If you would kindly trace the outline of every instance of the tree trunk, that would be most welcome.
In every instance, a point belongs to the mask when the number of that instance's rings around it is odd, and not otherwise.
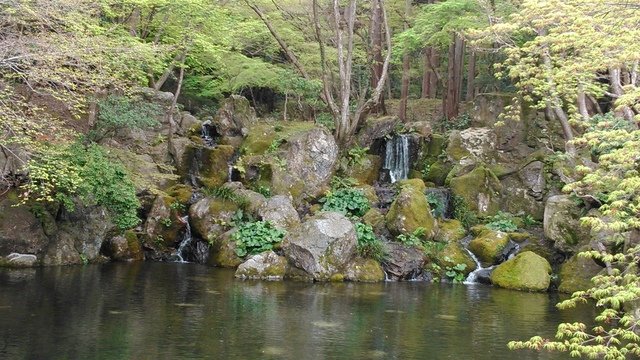
[[[429,98],[431,90],[430,86],[431,82],[431,78],[432,72],[430,68],[430,62],[431,52],[434,50],[430,47],[424,49],[423,56],[423,70],[422,87],[421,98]]]
[[[407,122],[407,107],[409,91],[410,75],[410,55],[408,49],[405,49],[403,56],[402,76],[401,85],[401,96],[398,116],[402,122]],[[404,30],[406,31],[409,27],[408,20],[411,14],[411,0],[405,0],[405,15]]]
[[[452,41],[449,48],[446,93],[443,98],[443,108],[444,116],[448,119],[455,118],[459,113],[459,104],[462,81],[463,53],[464,44],[462,39],[454,33],[452,36]]]
[[[468,73],[467,82],[466,101],[474,101],[476,91],[475,90],[476,65],[476,55],[475,51],[471,51],[470,56],[469,54]]]
[[[624,95],[624,90],[622,84],[622,71],[618,68],[610,68],[609,73],[611,92],[617,97]],[[630,122],[635,124],[634,118],[635,114],[631,108],[627,106],[621,106],[615,109],[615,114],[624,118]]]
[[[578,85],[578,90],[577,103],[579,112],[581,116],[584,121],[589,121],[590,117],[587,105],[587,98],[584,91],[584,86],[581,84]]]
[[[380,81],[382,73],[383,63],[382,48],[383,44],[381,15],[382,13],[381,5],[379,0],[372,0],[371,31],[371,44],[372,58],[371,81],[371,88],[375,89]],[[373,108],[371,112],[382,114],[386,114],[386,108],[384,102],[384,96],[382,96],[378,105]]]
[[[455,73],[454,75],[456,79],[456,103],[460,103],[462,99],[463,85],[464,56],[465,48],[465,43],[463,38],[457,35],[456,42],[455,65]]]

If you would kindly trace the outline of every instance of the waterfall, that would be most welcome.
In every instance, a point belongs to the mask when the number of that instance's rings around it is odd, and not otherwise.
[[[405,135],[398,135],[387,141],[386,145],[384,165],[383,168],[389,172],[390,182],[394,183],[399,180],[403,179],[407,179],[409,170],[409,138]]]
[[[201,138],[202,138],[205,145],[210,147],[215,145],[215,129],[209,119],[202,124],[201,129]]]
[[[467,239],[463,239],[462,242],[464,250],[468,253],[475,263],[477,269],[468,274],[467,278],[465,279],[464,284],[472,284],[480,282],[484,281],[479,281],[481,276],[485,279],[485,283],[491,272],[495,267],[495,265],[488,267],[484,268],[479,260],[473,252],[468,249],[468,245],[472,238],[471,236],[468,236]]]
[[[179,245],[176,256],[177,256],[177,262],[186,263],[187,254],[186,251],[193,239],[192,236],[189,221],[189,216],[185,216],[180,219],[186,224],[186,230],[182,240]]]

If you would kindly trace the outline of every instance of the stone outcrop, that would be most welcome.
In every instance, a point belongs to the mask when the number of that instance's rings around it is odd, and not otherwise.
[[[530,291],[545,291],[549,287],[551,278],[550,275],[551,271],[551,267],[546,259],[530,251],[525,251],[496,267],[491,276],[492,283],[501,287],[510,289]]]

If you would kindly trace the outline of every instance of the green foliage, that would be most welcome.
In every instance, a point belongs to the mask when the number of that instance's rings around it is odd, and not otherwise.
[[[248,204],[249,200],[245,197],[237,194],[234,189],[224,186],[218,186],[220,187],[208,188],[203,188],[202,192],[205,196],[219,199],[229,201],[237,205],[241,208],[245,208]]]
[[[465,199],[459,196],[453,195],[452,197],[453,217],[461,222],[466,229],[470,228],[478,223],[478,219],[475,213],[474,213],[469,209]]]
[[[359,183],[355,179],[347,177],[348,178],[338,176],[334,176],[331,180],[330,185],[332,190],[335,191],[341,189],[346,189],[351,188],[357,185]]]
[[[161,108],[156,104],[143,101],[137,98],[131,98],[120,96],[111,95],[99,102],[99,111],[94,128],[86,135],[90,141],[98,142],[108,137],[115,136],[118,130],[127,129],[143,129],[157,126],[160,123],[155,119],[162,114]]]
[[[350,188],[342,188],[328,193],[320,202],[323,203],[322,210],[325,211],[332,211],[341,213],[347,216],[353,216],[362,217],[371,208],[368,200],[362,190]]]
[[[459,263],[452,266],[447,266],[445,269],[445,273],[446,277],[450,279],[454,283],[462,283],[466,278],[464,271],[468,265]],[[450,262],[452,261],[449,257],[445,257],[445,261]]]
[[[315,120],[316,124],[319,124],[325,127],[331,131],[335,130],[335,125],[334,120],[331,114],[326,112],[323,112],[316,115]]]
[[[252,186],[252,190],[268,198],[272,196],[271,190],[268,186],[262,185],[257,185],[253,187]]]
[[[284,231],[275,227],[274,225],[267,221],[257,221],[240,225],[232,235],[232,239],[236,242],[236,255],[240,257],[244,257],[248,255],[258,254],[265,251],[272,250],[276,244],[280,243],[284,237],[285,233]]]
[[[454,130],[463,130],[469,128],[471,125],[471,121],[472,119],[470,113],[463,113],[456,117],[451,119],[447,119],[443,118],[439,120],[435,127],[440,131],[444,133]]]
[[[356,222],[355,225],[358,243],[357,247],[359,255],[365,258],[370,258],[380,262],[384,261],[387,255],[381,240],[376,236],[371,226],[360,222]]]
[[[171,203],[169,207],[171,207],[169,208],[176,211],[179,213],[183,213],[186,211],[186,207],[185,205],[181,203],[176,201],[176,202]]]
[[[397,240],[403,244],[407,246],[419,247],[423,247],[423,238],[426,233],[426,229],[422,227],[419,227],[410,234],[402,234],[398,235]]]
[[[39,202],[47,202],[58,201],[70,211],[75,210],[74,197],[78,196],[86,202],[104,206],[114,218],[115,224],[122,229],[128,229],[138,224],[137,210],[140,204],[136,196],[135,187],[128,174],[122,165],[109,158],[107,150],[99,145],[93,144],[86,147],[79,144],[75,144],[71,146],[53,147],[49,151],[31,159],[28,164],[30,179],[22,188],[24,189],[23,201],[32,200]]]
[[[496,215],[490,218],[490,222],[486,224],[486,227],[493,230],[505,232],[513,232],[518,230],[518,226],[515,223],[515,218],[512,214],[500,211]]]
[[[367,153],[369,149],[368,147],[364,147],[364,148],[357,145],[355,145],[355,146],[349,149],[347,159],[348,157],[348,164],[349,166],[358,165],[362,164],[362,162],[366,156]]]
[[[285,141],[284,139],[280,138],[275,138],[266,150],[265,152],[267,153],[271,153],[276,152],[279,148]]]
[[[172,220],[169,218],[163,218],[159,220],[159,223],[165,227],[170,228],[172,224]]]
[[[444,217],[446,213],[446,209],[445,204],[442,198],[435,193],[428,193],[426,196],[427,201],[430,206],[433,216],[441,218],[445,218]]]
[[[539,222],[533,218],[530,214],[527,214],[522,216],[522,222],[525,228],[529,228],[534,226],[539,225]]]
[[[427,241],[422,244],[423,245],[424,253],[429,257],[431,257],[435,256],[446,247],[446,243],[431,241]]]

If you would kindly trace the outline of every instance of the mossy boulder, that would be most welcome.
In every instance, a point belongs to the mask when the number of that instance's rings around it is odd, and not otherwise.
[[[379,210],[375,208],[371,208],[363,217],[362,219],[364,223],[371,226],[376,234],[380,234],[382,232],[386,229],[386,224],[384,215]]]
[[[501,264],[495,268],[491,276],[492,283],[500,287],[517,290],[534,291],[545,291],[549,287],[551,279],[551,267],[547,260],[540,256],[530,251],[526,251],[517,255],[513,258]]]
[[[229,268],[235,268],[243,263],[243,259],[237,256],[236,251],[236,242],[231,238],[235,229],[226,232],[218,236],[210,241],[208,264],[214,266]]]
[[[172,205],[178,201],[174,198],[167,196],[158,195],[154,201],[144,225],[144,232],[151,241],[144,245],[155,250],[158,246],[163,247],[171,246],[178,242],[179,235],[186,227],[186,223],[182,221],[181,216],[178,211],[172,208]]]
[[[189,212],[189,217],[193,233],[200,238],[211,241],[215,241],[224,233],[229,229],[233,216],[239,208],[237,204],[229,200],[207,197],[197,202],[190,207]]]
[[[258,215],[262,220],[270,222],[277,227],[282,229],[287,230],[299,224],[300,224],[300,219],[298,214],[288,197],[281,195],[277,195],[266,200],[258,210]]]
[[[383,139],[394,132],[396,125],[400,123],[399,118],[395,116],[385,116],[377,118],[369,117],[363,127],[356,136],[356,143],[361,147],[371,147],[373,143],[376,139]]]
[[[545,207],[543,224],[545,237],[553,241],[555,248],[561,251],[569,253],[576,253],[580,247],[588,243],[590,239],[589,229],[580,225],[580,219],[584,214],[582,208],[568,196],[564,195],[557,195],[549,198]]]
[[[426,186],[423,180],[419,178],[413,178],[409,179],[405,179],[399,180],[396,183],[399,189],[407,188],[411,188],[417,191],[418,192],[422,193],[426,190]]]
[[[251,256],[246,261],[239,265],[235,273],[235,277],[243,279],[279,280],[283,280],[288,268],[288,263],[285,257],[279,256],[271,250],[263,253]]]
[[[166,193],[176,201],[185,206],[190,200],[193,194],[193,188],[187,185],[182,184],[178,184],[173,186],[166,190]]]
[[[466,231],[464,227],[460,221],[453,219],[448,219],[443,221],[439,222],[438,226],[438,230],[435,236],[435,240],[439,242],[447,243],[456,242],[462,239],[466,236]]]
[[[425,180],[433,183],[439,186],[443,186],[449,173],[450,173],[453,168],[453,165],[441,159],[440,159],[430,165],[429,170],[425,178]]]
[[[435,262],[443,269],[456,266],[458,264],[465,264],[465,269],[461,271],[466,275],[477,269],[477,265],[471,256],[458,241],[453,241],[446,244],[444,248],[436,254]]]
[[[257,122],[257,119],[255,111],[250,105],[249,101],[244,97],[239,95],[232,95],[223,101],[218,111],[212,120],[212,123],[215,127],[217,133],[224,137],[235,136],[243,136],[247,134],[249,127]]]
[[[578,291],[583,291],[594,286],[590,279],[601,272],[603,268],[598,265],[591,259],[574,255],[561,265],[559,275],[559,279],[560,283],[558,287],[558,292],[571,293]]]
[[[245,155],[261,155],[268,151],[272,153],[276,152],[282,145],[295,135],[309,131],[317,126],[312,122],[304,122],[292,121],[290,122],[282,122],[274,123],[260,122],[255,124],[249,128],[248,133],[241,146],[242,150]]]
[[[362,190],[363,193],[371,205],[374,206],[379,203],[379,198],[374,187],[370,185],[358,185],[360,186],[356,186],[356,188]]]
[[[345,275],[345,279],[349,281],[364,282],[380,282],[385,280],[385,274],[380,263],[372,259],[356,258],[346,266]]]
[[[480,261],[485,265],[492,265],[498,262],[504,250],[507,246],[509,242],[509,235],[503,232],[486,229],[483,229],[469,244],[469,250],[475,254]]]
[[[500,196],[502,188],[500,181],[491,171],[484,166],[481,165],[476,167],[470,172],[464,175],[452,178],[450,182],[450,186],[453,194],[463,199],[471,211],[482,217],[491,216],[495,215],[500,209]]]
[[[16,253],[40,255],[46,248],[49,241],[47,234],[49,233],[53,234],[58,230],[54,220],[44,207],[29,207],[25,205],[17,206],[20,201],[17,190],[13,190],[6,193],[0,200],[0,256],[5,256],[12,253]],[[50,231],[41,223],[41,220],[46,218],[51,218]]]
[[[412,233],[419,228],[423,228],[426,230],[425,237],[430,238],[434,235],[436,228],[436,222],[431,213],[430,207],[424,194],[413,187],[406,186],[402,189],[392,204],[385,218],[388,229],[395,235]]]
[[[495,132],[490,128],[469,128],[461,131],[452,131],[449,137],[448,145],[446,153],[450,161],[464,165],[482,163],[484,162],[489,163],[494,161],[496,157],[496,150],[497,140]]]
[[[136,233],[130,230],[129,230],[120,235],[115,235],[103,243],[102,250],[103,254],[116,261],[139,261],[144,260],[144,255],[142,249],[141,243]]]
[[[380,173],[380,169],[382,165],[382,160],[380,156],[368,154],[359,161],[353,164],[347,166],[344,172],[345,177],[353,178],[361,185],[365,184],[372,185],[376,181],[377,181]]]

